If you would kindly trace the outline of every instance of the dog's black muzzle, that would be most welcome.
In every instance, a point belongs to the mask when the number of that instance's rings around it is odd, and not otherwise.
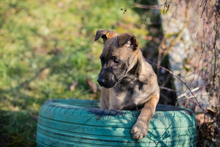
[[[105,69],[101,69],[101,70],[100,72],[97,80],[100,86],[102,86],[106,88],[110,88],[114,86],[117,82],[117,81],[112,71],[106,68]]]

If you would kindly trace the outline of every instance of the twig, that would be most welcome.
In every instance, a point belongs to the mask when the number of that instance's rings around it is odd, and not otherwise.
[[[147,60],[149,62],[154,64],[154,65],[158,66],[163,69],[167,71],[171,74],[176,78],[182,82],[187,88],[194,97],[199,106],[201,107],[193,93],[192,93],[190,88],[189,87],[186,83],[187,82],[184,82],[181,78],[176,75],[172,73],[173,72],[169,70],[164,67],[161,66],[156,64],[156,63],[153,62],[147,59],[144,60]],[[204,111],[205,111],[205,110],[204,109]]]
[[[209,95],[215,92],[210,92],[208,93],[195,95],[198,96],[202,96]],[[192,99],[193,97],[194,96],[187,97],[189,96],[184,96],[188,99]]]
[[[176,78],[182,82],[187,88],[190,92],[196,102],[195,102],[191,99],[189,99],[189,100],[198,106],[203,112],[205,114],[208,116],[220,127],[220,125],[211,115],[206,112],[206,110],[204,110],[196,98],[194,94],[191,90],[190,87],[185,83],[187,82],[185,82],[179,77],[174,74],[169,70],[159,65],[158,65],[155,63],[149,60],[145,59],[147,61],[157,66],[158,66],[163,69],[167,71],[171,74]]]
[[[165,35],[164,35],[158,47],[158,57],[157,64],[160,65],[161,63],[161,57],[163,50],[162,44],[166,44],[165,43],[164,39],[165,41]],[[159,68],[157,65],[157,73],[159,76]]]
[[[162,89],[173,92],[179,92],[180,94],[180,91],[174,90],[166,87],[160,86],[160,89]]]
[[[206,52],[219,50],[220,51],[219,49],[213,49],[215,48],[211,49],[210,49],[199,52],[195,53],[197,54]]]
[[[196,74],[199,67],[199,64],[202,58],[203,54],[203,53],[202,53],[198,62],[198,64],[196,68],[195,73]],[[203,36],[204,44],[205,44],[205,35],[204,22],[204,18],[203,21]],[[192,81],[191,79],[191,82],[189,86],[190,88],[192,83],[194,80],[195,76],[194,74]],[[205,45],[204,46],[203,44],[203,48],[202,52],[204,52],[205,48]]]
[[[200,23],[201,19],[203,18],[203,14],[205,10],[207,4],[207,0],[205,2],[205,6],[204,7],[200,18],[199,23],[197,27],[197,29],[195,35],[196,37]]]
[[[190,93],[189,92],[185,92],[187,93],[184,93],[177,97],[177,99],[181,98],[185,96],[188,96],[186,95]],[[192,88],[191,92],[194,92],[200,89],[200,87],[197,87],[193,89]]]
[[[217,51],[215,50],[214,53],[214,66],[213,64],[214,68],[213,82],[213,89],[215,89],[215,84],[216,72],[215,74],[216,70],[217,63],[216,65],[217,55]],[[219,26],[215,26],[215,34],[216,32],[215,36],[213,48],[214,48],[214,50],[216,46],[216,42],[219,35],[218,33],[219,33],[217,29],[218,27]],[[217,24],[217,18],[218,20],[217,16],[217,12],[215,15],[216,22]]]
[[[161,86],[163,87],[165,84],[166,86],[166,84],[170,79],[172,75],[170,73],[167,78],[166,76],[165,82],[164,80],[163,83]]]

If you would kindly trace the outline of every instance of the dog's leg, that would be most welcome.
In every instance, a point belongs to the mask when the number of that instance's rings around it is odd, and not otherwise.
[[[155,95],[152,95],[149,100],[149,101],[146,102],[143,109],[142,109],[140,114],[138,118],[136,123],[135,124],[132,128],[131,130],[132,138],[138,140],[139,140],[146,136],[147,135],[148,127],[148,126],[153,115],[155,111],[156,107],[157,104],[159,100],[159,96]]]

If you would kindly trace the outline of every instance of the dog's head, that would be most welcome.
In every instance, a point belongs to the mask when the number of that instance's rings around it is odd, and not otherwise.
[[[138,41],[136,37],[132,34],[131,33],[127,33],[119,34],[113,31],[107,30],[98,30],[96,34],[95,41],[99,39],[100,37],[103,39],[104,45],[103,51],[100,57],[102,68],[100,72],[98,78],[97,82],[98,81],[100,85],[106,88],[110,88],[114,86],[117,83],[121,81],[121,80],[126,74],[132,68],[136,62],[136,59],[138,47]]]

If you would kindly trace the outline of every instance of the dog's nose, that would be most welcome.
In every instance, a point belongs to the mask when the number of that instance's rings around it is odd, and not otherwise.
[[[98,77],[97,82],[98,80],[98,83],[102,86],[104,83],[105,85],[106,80],[103,78]]]

